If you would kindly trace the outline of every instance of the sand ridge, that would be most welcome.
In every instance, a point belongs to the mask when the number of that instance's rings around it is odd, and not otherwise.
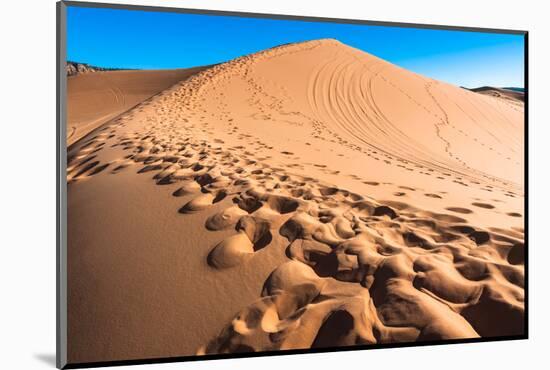
[[[70,149],[67,176],[70,206],[78,213],[78,199],[121,197],[126,190],[108,188],[113,175],[159,186],[140,185],[139,197],[178,204],[171,213],[180,230],[169,230],[176,239],[181,232],[179,249],[196,249],[186,234],[213,241],[200,247],[202,256],[190,273],[198,278],[182,283],[199,286],[212,280],[243,298],[238,313],[211,291],[200,291],[217,305],[205,307],[174,307],[191,335],[170,334],[178,342],[145,354],[152,356],[202,354],[510,335],[523,334],[524,297],[523,162],[523,108],[412,73],[333,40],[319,40],[274,48],[204,70],[168,89],[88,134]],[[111,359],[143,355],[144,347],[127,340],[112,340],[109,351],[93,342],[75,346],[69,356],[81,360],[89,356]],[[70,316],[94,320],[86,304],[93,304],[93,295],[76,302],[76,289],[69,288]],[[79,249],[92,250],[99,244],[97,234],[78,235]],[[99,287],[117,280],[116,273],[105,280],[99,275],[74,277],[85,286],[90,278]],[[265,279],[240,274],[237,282],[224,277],[249,269],[261,270]],[[84,226],[79,220],[69,219],[69,243]],[[133,307],[132,315],[143,318],[151,316],[150,307]],[[130,299],[142,293],[129,288],[120,293]],[[125,230],[114,225],[106,232],[124,236]],[[111,209],[111,217],[125,218],[125,210]],[[81,339],[96,329],[87,327]],[[184,271],[193,264],[180,261]],[[138,246],[144,235],[132,240]],[[116,307],[122,318],[125,308]],[[147,220],[155,225],[154,213]],[[97,310],[106,310],[107,301]]]

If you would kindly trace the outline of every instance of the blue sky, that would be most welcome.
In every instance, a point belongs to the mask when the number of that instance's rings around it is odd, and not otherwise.
[[[421,74],[458,85],[472,87],[487,85],[503,87],[524,87],[524,49],[523,36],[519,35],[421,29],[367,25],[360,25],[222,16],[76,7],[69,7],[67,13],[67,59],[105,67],[152,69],[181,68],[218,63],[281,44],[323,38],[332,38],[375,55],[400,66]]]

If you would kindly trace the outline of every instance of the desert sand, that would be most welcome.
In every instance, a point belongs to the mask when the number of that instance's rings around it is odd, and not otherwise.
[[[374,56],[330,39],[281,46],[243,57],[197,72],[110,120],[85,133],[71,145],[68,155],[68,362],[81,362],[239,352],[514,335],[524,334],[524,110],[522,102],[480,94],[407,71]],[[82,115],[84,108],[69,98],[69,108]],[[117,72],[101,72],[78,77],[114,76]]]
[[[91,69],[85,73],[76,74],[68,77],[67,86],[67,143],[69,146],[91,131],[147,99],[204,68],[196,68],[173,70],[142,70],[98,71]]]

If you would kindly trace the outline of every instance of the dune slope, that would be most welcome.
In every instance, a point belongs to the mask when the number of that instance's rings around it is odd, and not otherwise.
[[[168,89],[89,133],[71,148],[68,162],[69,360],[76,362],[201,354],[514,335],[523,334],[524,299],[523,160],[523,107],[418,75],[333,40],[318,40],[274,48],[209,68]]]
[[[154,95],[168,88],[174,84],[205,68],[190,68],[188,69],[166,70],[135,70],[97,71],[69,76],[67,83],[67,145],[69,146],[88,133],[113,118]]]

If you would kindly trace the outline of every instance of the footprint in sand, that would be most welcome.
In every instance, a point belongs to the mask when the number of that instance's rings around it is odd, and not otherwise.
[[[189,181],[182,186],[176,190],[174,191],[172,195],[176,197],[179,197],[195,193],[200,191],[201,187],[197,182],[193,181]]]
[[[486,209],[494,209],[495,207],[494,205],[486,203],[478,202],[473,202],[472,205],[474,205],[474,206]]]
[[[509,215],[507,216],[516,217],[523,217],[522,214],[515,212],[510,212],[505,214]]]
[[[221,269],[237,266],[249,258],[256,252],[267,246],[272,241],[272,236],[269,222],[255,218],[251,216],[242,216],[239,220],[236,226],[238,233],[227,238],[214,247],[207,257],[207,261],[210,266]]]
[[[398,186],[398,188],[411,191],[416,191],[417,189],[412,187],[406,186]]]
[[[225,198],[226,194],[225,191],[221,190],[215,195],[211,193],[202,194],[197,196],[188,202],[182,207],[179,209],[179,213],[186,214],[194,213],[202,210],[207,208],[213,204],[218,202]]]
[[[458,213],[463,214],[469,214],[473,213],[473,211],[469,209],[460,207],[447,207],[446,210],[447,210]]]

